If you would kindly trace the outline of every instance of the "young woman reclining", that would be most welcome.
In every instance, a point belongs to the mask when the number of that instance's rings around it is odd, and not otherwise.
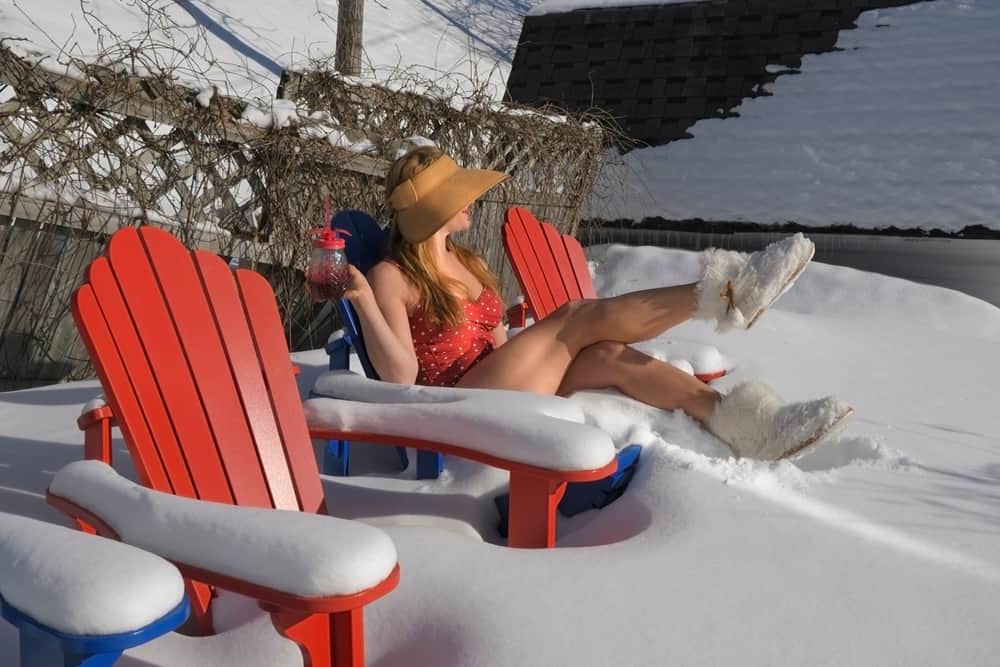
[[[644,290],[613,297],[572,301],[508,341],[502,322],[504,307],[498,295],[498,281],[481,256],[451,240],[450,235],[470,228],[469,209],[478,197],[507,177],[503,173],[462,168],[436,147],[420,147],[395,160],[386,177],[386,193],[394,215],[386,258],[371,269],[367,278],[354,268],[346,295],[360,316],[370,359],[383,380],[400,383],[506,389],[565,395],[584,389],[614,388],[639,401],[666,410],[681,409],[730,446],[736,456],[775,460],[790,456],[815,443],[841,425],[854,410],[833,397],[787,405],[762,383],[743,382],[724,396],[687,373],[630,347],[692,318],[714,320],[720,329],[751,327],[767,307],[788,288],[813,257],[814,244],[799,233],[751,254],[715,249],[703,251],[703,274],[697,283]]]

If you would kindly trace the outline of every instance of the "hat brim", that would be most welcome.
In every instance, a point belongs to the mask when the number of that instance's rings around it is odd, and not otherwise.
[[[430,237],[458,213],[496,185],[507,179],[507,174],[490,170],[460,168],[430,192],[421,197],[413,206],[397,212],[398,228],[405,239],[412,243],[418,243]]]

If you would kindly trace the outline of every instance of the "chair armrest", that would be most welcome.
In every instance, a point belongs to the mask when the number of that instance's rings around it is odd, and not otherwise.
[[[134,633],[168,617],[174,622],[166,631],[180,624],[187,617],[187,604],[182,577],[177,568],[163,559],[134,547],[48,523],[15,515],[0,513],[0,607],[4,607],[4,615],[18,625],[29,623],[65,635],[101,636]]]
[[[144,488],[118,475],[110,466],[94,461],[76,461],[59,470],[48,489],[48,501],[56,507],[97,527],[99,531],[161,556],[176,564],[185,576],[249,596],[276,607],[311,612],[337,612],[356,608],[390,591],[398,580],[395,545],[382,530],[357,522],[295,511],[242,507],[184,498]]]
[[[537,476],[566,481],[590,481],[614,472],[615,448],[610,437],[604,431],[584,423],[584,416],[579,406],[564,398],[516,391],[412,386],[369,379],[349,371],[329,371],[318,378],[312,390],[315,397],[303,402],[312,437],[345,437],[352,440],[406,444],[447,454],[455,454],[509,470],[529,468]]]

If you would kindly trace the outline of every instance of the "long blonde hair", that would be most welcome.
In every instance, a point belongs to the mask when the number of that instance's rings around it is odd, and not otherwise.
[[[393,224],[388,238],[387,257],[395,261],[419,293],[419,305],[429,325],[436,327],[441,326],[456,327],[465,320],[464,308],[455,294],[466,289],[460,281],[442,275],[435,264],[429,240],[412,244],[403,237],[397,225]],[[387,197],[402,182],[417,175],[445,153],[434,146],[423,146],[412,150],[395,161],[388,171],[385,184]],[[446,249],[487,288],[499,293],[499,279],[488,267],[483,257],[474,251],[458,244],[449,237],[446,241]]]

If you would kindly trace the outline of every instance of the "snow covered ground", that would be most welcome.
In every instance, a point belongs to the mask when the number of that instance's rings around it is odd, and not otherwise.
[[[13,38],[5,44],[22,52],[55,58],[62,52],[86,60],[113,47],[116,41],[129,41],[157,54],[158,63],[175,65],[177,77],[199,90],[211,82],[230,95],[266,101],[273,98],[282,68],[304,69],[312,59],[331,60],[335,51],[337,4],[335,0],[275,4],[264,0],[50,0],[38,1],[0,0],[0,38]],[[468,88],[470,79],[484,85],[501,97],[521,27],[522,16],[531,5],[523,0],[381,0],[365,3],[363,75],[384,78],[397,68],[417,68],[425,79],[438,80],[447,88]],[[152,37],[144,36],[151,24]]]
[[[790,463],[771,464],[730,459],[720,444],[685,416],[653,410],[611,393],[589,392],[574,397],[619,446],[638,441],[644,448],[639,470],[625,495],[610,507],[561,520],[557,550],[521,551],[498,546],[492,497],[504,480],[497,470],[452,459],[438,481],[414,481],[412,471],[397,473],[391,449],[357,448],[361,475],[323,480],[332,514],[365,519],[386,529],[396,544],[403,577],[398,589],[367,609],[367,657],[372,665],[764,665],[991,665],[1000,646],[995,624],[1000,608],[1000,417],[995,409],[1000,310],[961,293],[814,262],[794,287],[751,331],[717,335],[704,323],[689,323],[641,346],[667,357],[708,344],[718,347],[734,368],[722,388],[749,377],[765,380],[790,400],[835,393],[855,405],[858,415],[840,437]],[[0,394],[0,510],[63,522],[41,497],[55,470],[83,455],[74,417],[98,389],[92,381]],[[231,601],[223,625],[234,629],[209,641],[172,636],[136,651],[122,665],[272,665],[285,648],[237,601]],[[698,255],[681,250],[603,246],[591,250],[600,294],[693,280],[698,272]],[[14,630],[0,621],[0,664],[12,664],[16,649]],[[303,388],[325,367],[324,354],[301,354]],[[133,474],[119,440],[115,465],[125,475]]]

